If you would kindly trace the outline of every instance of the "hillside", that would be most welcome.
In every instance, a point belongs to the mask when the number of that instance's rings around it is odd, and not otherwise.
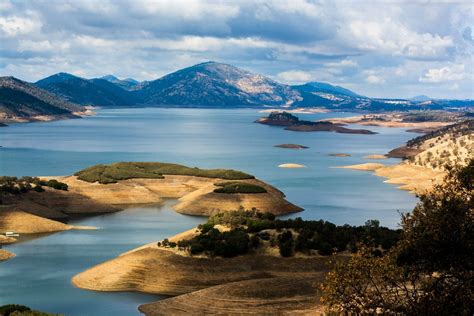
[[[415,148],[421,152],[409,158],[410,163],[436,170],[444,170],[445,166],[462,165],[466,165],[471,158],[472,160],[474,153],[474,120],[469,120],[444,127],[427,134],[415,138],[407,142],[407,147],[411,148]]]
[[[64,118],[76,118],[85,113],[86,109],[76,104],[69,102],[31,84],[12,77],[0,77],[0,122],[32,121],[33,120],[48,120]]]
[[[38,81],[35,84],[35,85],[51,92],[69,101],[83,105],[104,106],[129,106],[137,103],[136,97],[132,96],[131,92],[125,90],[113,83],[103,79],[86,79],[65,73],[59,73]]]
[[[407,158],[399,164],[391,166],[386,166],[379,163],[368,163],[342,167],[345,168],[359,170],[374,171],[376,175],[389,179],[384,182],[395,184],[401,184],[399,188],[408,190],[419,194],[431,190],[432,186],[441,182],[446,174],[446,169],[455,166],[466,166],[474,157],[474,120],[468,120],[446,126],[438,129],[425,135],[420,136],[408,141],[406,145],[395,149],[389,152],[387,156],[392,157]]]

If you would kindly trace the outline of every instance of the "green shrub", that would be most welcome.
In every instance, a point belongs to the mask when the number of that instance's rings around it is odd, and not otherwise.
[[[21,305],[13,304],[8,304],[10,305],[6,305],[0,306],[0,315],[5,316],[10,316],[13,312],[17,311],[21,312],[28,311],[32,310],[29,307]]]
[[[219,187],[214,190],[215,193],[234,194],[240,193],[241,194],[249,194],[266,193],[267,191],[266,189],[260,186],[248,183],[242,182],[223,182],[219,183],[214,184]]]

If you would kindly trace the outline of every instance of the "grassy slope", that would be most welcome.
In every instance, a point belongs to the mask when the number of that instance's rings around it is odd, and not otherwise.
[[[74,174],[81,180],[91,182],[98,182],[103,184],[114,183],[120,180],[139,178],[161,179],[165,175],[179,175],[213,178],[220,178],[230,180],[253,179],[254,176],[238,171],[227,169],[200,169],[196,167],[192,168],[177,164],[153,162],[120,162],[107,165],[97,165],[80,171]]]

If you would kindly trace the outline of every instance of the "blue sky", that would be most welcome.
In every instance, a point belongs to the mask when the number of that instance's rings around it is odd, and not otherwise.
[[[113,74],[121,78],[132,77],[141,80],[150,80],[187,66],[210,60],[227,63],[268,76],[283,83],[296,84],[311,81],[324,81],[344,86],[364,95],[379,97],[408,97],[423,94],[438,98],[474,98],[473,54],[474,50],[474,7],[471,1],[312,1],[306,0],[270,1],[206,1],[190,0],[136,1],[104,0],[22,1],[0,0],[0,75],[12,75],[24,80],[34,81],[57,72],[69,72],[86,78]]]

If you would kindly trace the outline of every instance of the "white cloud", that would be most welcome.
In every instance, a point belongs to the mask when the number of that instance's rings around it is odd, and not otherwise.
[[[423,33],[418,33],[411,30],[399,22],[388,19],[387,21],[377,21],[357,20],[349,23],[349,32],[350,36],[357,47],[364,50],[379,51],[396,55],[411,57],[436,57],[447,53],[447,49],[453,46],[453,39],[449,36],[441,36],[437,34]]]
[[[42,25],[42,23],[38,20],[33,17],[29,17],[11,16],[4,17],[0,16],[0,31],[8,37],[13,37],[39,31]]]
[[[325,63],[324,65],[328,67],[357,67],[358,65],[358,63],[352,60],[348,59],[345,59],[338,62],[333,62]]]
[[[429,69],[424,75],[424,76],[419,78],[419,82],[436,83],[451,81],[456,81],[465,79],[466,77],[464,64],[459,64],[457,65],[445,66],[445,67]]]
[[[289,71],[281,72],[277,74],[276,78],[281,81],[288,84],[295,84],[304,83],[308,82],[312,80],[312,75],[308,72],[297,70],[291,70]]]
[[[383,77],[375,75],[369,75],[366,79],[367,82],[371,84],[381,84],[385,83],[385,79]]]

